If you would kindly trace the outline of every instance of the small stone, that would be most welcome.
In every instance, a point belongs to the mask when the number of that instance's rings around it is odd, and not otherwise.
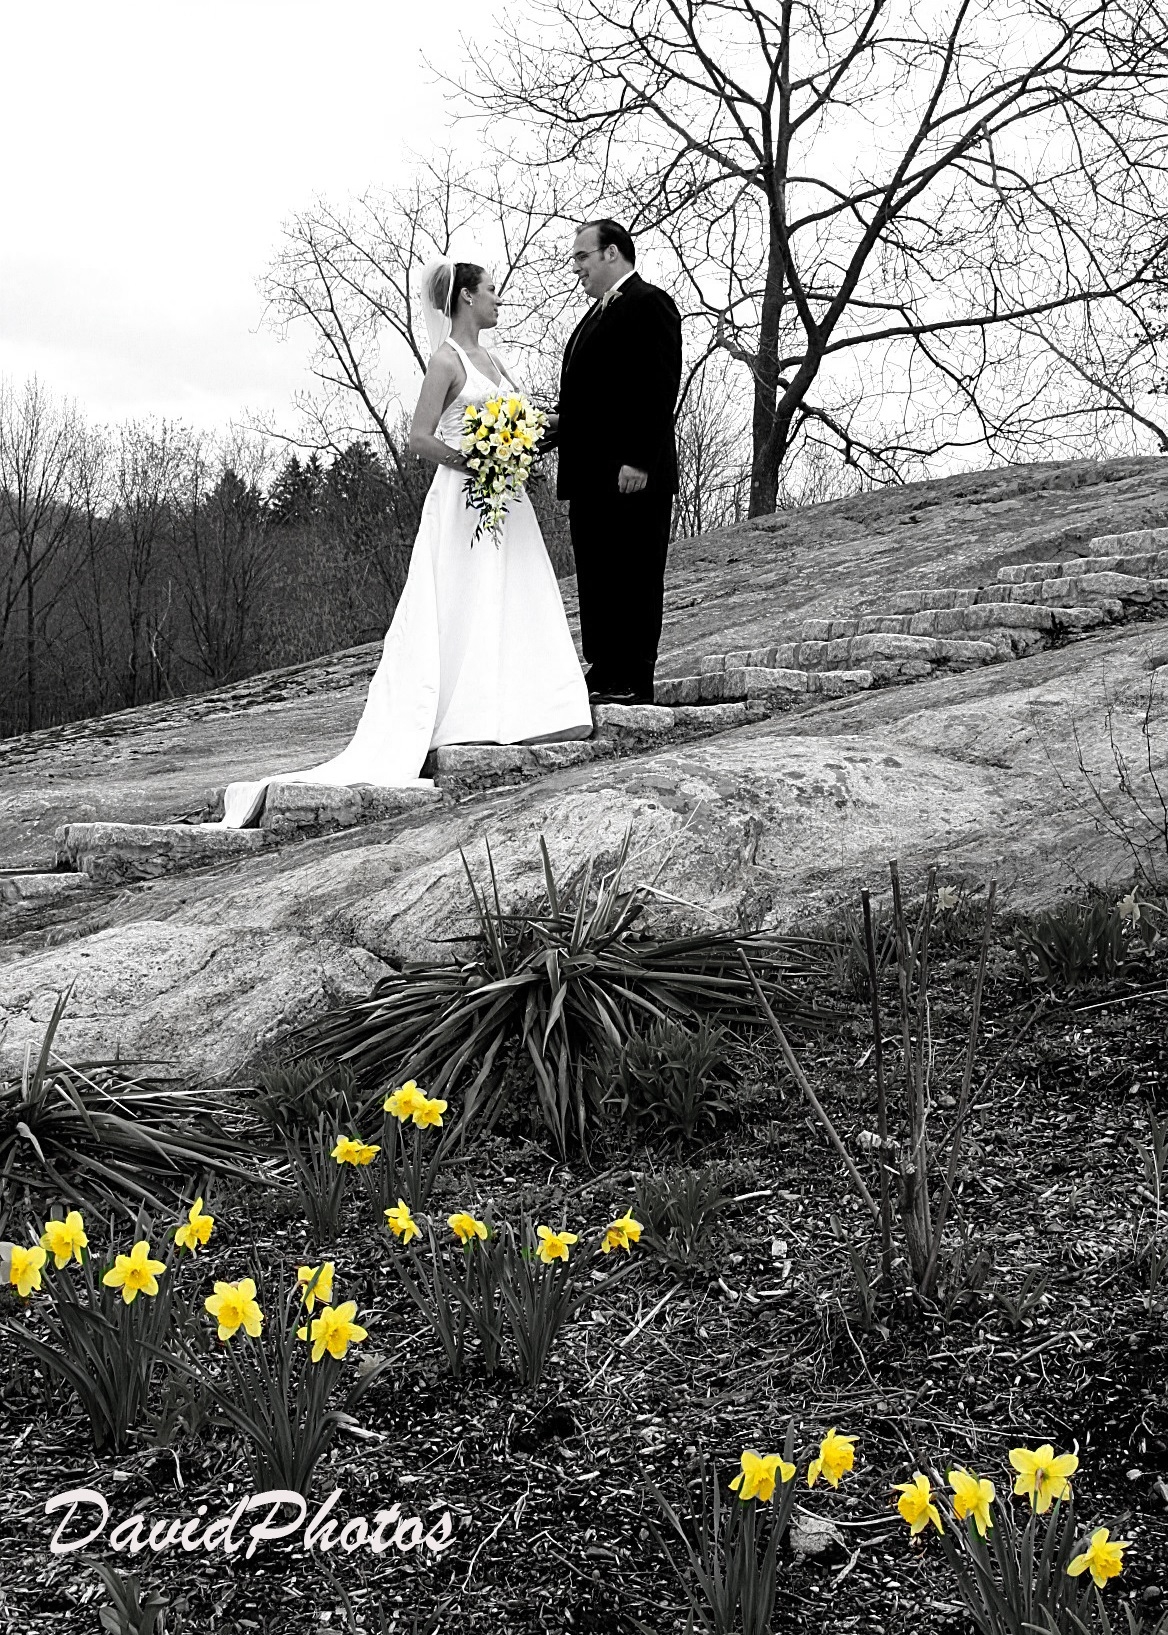
[[[788,1535],[791,1550],[796,1562],[812,1559],[830,1558],[833,1554],[847,1551],[842,1532],[828,1519],[813,1516],[797,1514],[791,1524]]]
[[[1143,1475],[1142,1471],[1139,1468],[1133,1467],[1126,1470],[1125,1475],[1126,1479],[1130,1482],[1135,1482],[1141,1480]]]

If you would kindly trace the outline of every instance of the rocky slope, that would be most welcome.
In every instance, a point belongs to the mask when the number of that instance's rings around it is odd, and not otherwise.
[[[489,790],[189,872],[128,885],[89,885],[61,897],[0,907],[0,1052],[11,1062],[38,1040],[58,989],[77,982],[60,1041],[65,1055],[149,1055],[216,1081],[234,1080],[285,1029],[340,996],[363,993],[393,958],[433,951],[468,928],[462,852],[481,870],[488,841],[508,902],[536,901],[540,893],[539,834],[564,873],[587,854],[611,860],[627,827],[634,833],[628,882],[645,885],[659,924],[797,925],[822,916],[866,882],[881,888],[892,854],[911,875],[936,861],[947,878],[996,876],[1013,903],[1044,902],[1079,878],[1103,880],[1131,872],[1122,838],[1099,828],[1079,761],[1107,773],[1111,731],[1134,753],[1150,688],[1163,698],[1168,623],[1146,616],[1004,664],[802,705],[709,737],[569,767],[522,786]],[[926,484],[777,517],[678,545],[673,552],[662,673],[686,675],[708,654],[793,639],[808,618],[876,610],[892,591],[985,583],[1011,564],[1074,558],[1097,536],[1168,524],[1168,461],[1038,466]],[[155,822],[200,808],[205,788],[234,776],[321,759],[342,743],[358,714],[377,649],[363,649],[202,697],[53,730],[1,745],[0,864],[45,867],[58,824],[93,816]],[[1168,754],[1168,730],[1160,727],[1154,754]]]

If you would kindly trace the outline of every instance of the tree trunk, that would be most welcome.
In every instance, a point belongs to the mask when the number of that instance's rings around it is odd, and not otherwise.
[[[36,727],[36,681],[35,590],[31,547],[26,552],[26,629],[25,633],[26,653],[26,728],[31,733]]]
[[[773,513],[776,506],[781,453],[777,453],[774,435],[779,381],[778,347],[786,281],[786,271],[778,236],[772,227],[769,250],[766,282],[763,295],[758,346],[754,369],[754,402],[752,426],[752,464],[748,515],[752,518]]]

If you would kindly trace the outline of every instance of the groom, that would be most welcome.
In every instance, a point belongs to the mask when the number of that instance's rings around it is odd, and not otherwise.
[[[583,290],[595,302],[568,341],[562,367],[555,440],[559,450],[558,496],[569,501],[570,530],[576,564],[582,640],[591,700],[651,704],[654,671],[661,632],[664,576],[677,474],[674,414],[682,367],[680,315],[671,297],[636,274],[634,240],[617,222],[605,219],[582,224],[576,235],[570,260]]]

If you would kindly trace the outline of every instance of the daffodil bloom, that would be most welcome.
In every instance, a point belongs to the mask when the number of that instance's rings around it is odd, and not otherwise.
[[[150,1247],[147,1241],[141,1240],[134,1244],[129,1255],[118,1254],[113,1267],[105,1273],[102,1279],[103,1285],[120,1289],[124,1304],[131,1304],[140,1292],[152,1297],[158,1294],[157,1276],[165,1272],[165,1263],[150,1258]]]
[[[380,1149],[379,1145],[363,1143],[359,1138],[340,1137],[331,1154],[338,1164],[350,1164],[354,1166],[364,1166],[369,1164]]]
[[[808,1485],[814,1487],[820,1475],[834,1488],[838,1487],[841,1477],[854,1468],[854,1437],[838,1435],[833,1426],[821,1442],[818,1456],[810,1462],[808,1470]]]
[[[39,1241],[42,1248],[53,1255],[56,1268],[60,1270],[74,1257],[78,1264],[83,1264],[82,1250],[88,1246],[88,1239],[84,1229],[83,1218],[78,1210],[70,1210],[64,1220],[50,1220],[46,1223]]]
[[[936,901],[938,909],[943,912],[951,910],[957,906],[959,895],[955,888],[943,885],[937,888]]]
[[[731,1490],[738,1492],[740,1500],[744,1502],[756,1497],[763,1503],[771,1501],[776,1483],[776,1472],[784,1485],[794,1477],[797,1468],[777,1454],[759,1455],[752,1449],[743,1450],[740,1460],[741,1472],[730,1483]]]
[[[297,1283],[305,1289],[303,1303],[308,1311],[312,1312],[317,1301],[323,1306],[331,1303],[333,1296],[334,1263],[326,1261],[319,1268],[308,1265],[299,1266],[297,1272]]]
[[[605,1231],[600,1248],[606,1254],[618,1248],[629,1252],[631,1244],[639,1243],[643,1225],[633,1218],[630,1211],[626,1211],[625,1215],[613,1221]]]
[[[537,1236],[540,1241],[537,1250],[540,1260],[545,1264],[550,1264],[557,1259],[567,1264],[569,1257],[569,1246],[578,1242],[578,1235],[565,1231],[557,1233],[541,1224],[537,1230]]]
[[[175,1236],[176,1244],[193,1252],[200,1246],[205,1246],[209,1239],[214,1225],[214,1217],[203,1213],[203,1200],[201,1196],[195,1200],[188,1213],[187,1221],[177,1229]]]
[[[415,1221],[407,1204],[399,1198],[397,1205],[386,1209],[384,1213],[388,1226],[392,1233],[407,1245],[413,1238],[420,1237],[420,1229]]]
[[[1069,1563],[1067,1570],[1070,1576],[1076,1577],[1089,1570],[1097,1588],[1103,1588],[1108,1579],[1119,1575],[1123,1568],[1122,1554],[1130,1545],[1130,1541],[1109,1539],[1109,1529],[1104,1527],[1095,1530],[1086,1549]]]
[[[41,1245],[25,1248],[17,1244],[8,1245],[8,1283],[15,1287],[20,1298],[26,1299],[31,1292],[40,1291],[42,1285],[41,1272],[47,1258],[46,1249]]]
[[[367,1330],[353,1322],[357,1310],[355,1302],[349,1301],[336,1308],[327,1305],[311,1323],[311,1338],[313,1343],[311,1357],[312,1363],[319,1363],[326,1352],[340,1361],[347,1353],[349,1344],[367,1339]],[[299,1337],[304,1337],[303,1331],[298,1331]]]
[[[448,1102],[439,1098],[423,1098],[415,1108],[412,1115],[414,1125],[420,1128],[433,1127],[439,1127],[443,1124],[442,1114],[447,1110]]]
[[[959,1520],[971,1519],[980,1536],[984,1539],[992,1525],[990,1509],[996,1497],[995,1484],[963,1468],[955,1468],[948,1473],[948,1481],[954,1493],[953,1510]]]
[[[459,1241],[464,1245],[472,1242],[476,1239],[485,1240],[489,1235],[487,1225],[467,1212],[457,1212],[448,1217],[448,1224]]]
[[[383,1104],[383,1110],[389,1113],[403,1123],[411,1118],[419,1105],[425,1102],[426,1098],[414,1081],[407,1082],[389,1096]]]
[[[912,1536],[917,1536],[931,1521],[939,1532],[943,1531],[940,1515],[932,1499],[931,1485],[927,1476],[919,1472],[914,1472],[912,1481],[895,1485],[895,1490],[901,1495],[896,1504],[899,1514],[909,1524]]]
[[[1009,1451],[1010,1463],[1018,1474],[1013,1490],[1015,1495],[1029,1497],[1034,1510],[1041,1514],[1049,1510],[1053,1501],[1065,1499],[1070,1493],[1069,1478],[1077,1468],[1079,1461],[1075,1454],[1055,1455],[1052,1444],[1043,1444],[1036,1450],[1016,1448]]]
[[[205,1299],[205,1309],[218,1323],[218,1338],[223,1342],[229,1341],[242,1325],[248,1335],[258,1337],[261,1332],[264,1320],[262,1311],[255,1298],[256,1286],[252,1279],[244,1278],[235,1283],[215,1281],[213,1294]]]
[[[1117,907],[1117,912],[1121,920],[1129,922],[1133,927],[1141,920],[1141,907],[1133,890],[1118,902]]]

